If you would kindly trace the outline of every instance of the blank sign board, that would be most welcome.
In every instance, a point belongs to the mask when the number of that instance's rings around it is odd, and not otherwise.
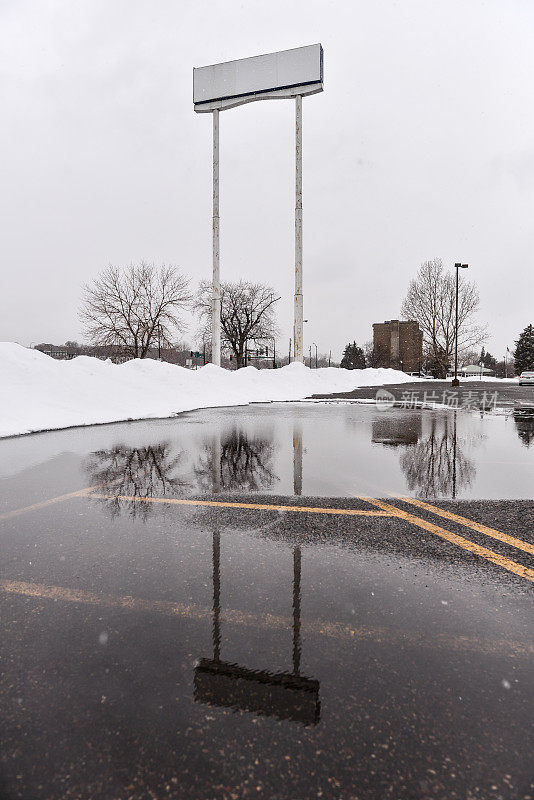
[[[262,95],[268,94],[272,96],[299,87],[305,87],[303,93],[312,93],[305,90],[321,91],[323,79],[323,49],[319,43],[307,46],[193,69],[193,100],[197,111],[204,104],[235,100],[239,99],[243,102],[253,99],[262,99]]]

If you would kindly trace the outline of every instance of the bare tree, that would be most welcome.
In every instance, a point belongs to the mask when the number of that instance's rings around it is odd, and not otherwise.
[[[374,344],[372,340],[369,340],[364,343],[364,353],[367,365],[372,367],[375,366],[374,351]]]
[[[124,354],[136,358],[145,358],[150,348],[159,343],[168,347],[182,327],[180,312],[189,304],[191,297],[188,289],[189,281],[172,266],[157,267],[142,262],[138,265],[131,265],[123,270],[111,265],[91,284],[84,286],[84,295],[80,316],[86,334],[94,345],[120,347]]]
[[[260,340],[274,338],[277,334],[274,305],[277,299],[272,288],[266,285],[244,281],[240,281],[236,283],[226,282],[221,285],[221,324],[223,341],[235,357],[238,369],[245,365],[245,351],[248,340]],[[195,308],[201,319],[205,329],[203,338],[212,336],[209,333],[212,313],[211,282],[203,281],[200,286]]]
[[[452,270],[446,272],[440,259],[435,259],[422,264],[415,279],[410,282],[409,288],[401,308],[401,314],[406,319],[416,320],[423,332],[423,341],[430,362],[441,376],[445,377],[454,352],[455,332],[455,276]],[[479,307],[479,293],[474,283],[470,283],[460,275],[459,284],[458,328],[458,348],[460,354],[470,350],[483,343],[488,337],[486,327],[476,323],[475,316]]]

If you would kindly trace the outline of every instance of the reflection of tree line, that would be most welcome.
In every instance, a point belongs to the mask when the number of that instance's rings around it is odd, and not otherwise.
[[[434,497],[452,495],[454,498],[459,490],[470,486],[476,474],[474,463],[465,454],[462,448],[463,441],[458,438],[456,428],[456,414],[452,420],[448,416],[443,420],[432,416],[430,420],[430,431],[427,437],[406,448],[400,457],[400,465],[404,473],[408,487],[412,491],[416,490],[422,497]]]
[[[109,449],[104,449],[93,452],[87,461],[86,469],[93,484],[107,484],[112,488],[115,495],[126,497],[151,497],[177,493],[179,489],[187,484],[175,474],[181,459],[181,454],[173,455],[171,446],[167,441],[156,445],[138,448],[130,448],[123,444],[116,445]],[[138,515],[145,516],[149,513],[149,505],[131,501],[129,505],[132,517]],[[117,496],[106,502],[113,515],[118,514],[123,502]]]
[[[518,435],[522,443],[529,447],[534,441],[534,409],[531,411],[518,410],[516,409],[513,415]]]
[[[456,497],[458,491],[471,485],[476,473],[474,464],[463,451],[465,440],[457,436],[457,412],[445,417],[433,415],[429,416],[430,431],[423,438],[421,413],[410,418],[395,416],[377,418],[373,423],[373,441],[389,447],[393,446],[401,448],[399,463],[404,474],[408,488],[424,497],[451,496]]]
[[[427,437],[406,448],[400,458],[400,463],[410,490],[417,490],[423,497],[443,496],[450,495],[454,498],[459,490],[470,486],[477,474],[473,461],[464,453],[465,440],[457,436],[456,423],[457,411],[452,416],[448,416],[441,422],[439,418],[432,416],[430,421],[431,429]],[[513,415],[517,433],[522,443],[529,447],[534,441],[534,411],[516,410]]]
[[[169,442],[141,448],[130,448],[123,444],[93,453],[86,464],[91,484],[108,484],[115,495],[126,497],[161,497],[197,491],[210,493],[243,491],[249,493],[273,486],[279,479],[273,467],[274,451],[273,437],[267,433],[252,435],[237,427],[225,434],[216,433],[203,446],[191,470],[180,474],[179,470],[184,460],[185,452],[176,451]],[[456,413],[446,416],[428,415],[430,430],[423,435],[419,416],[417,424],[394,417],[382,417],[373,423],[373,441],[388,446],[399,446],[402,450],[399,460],[408,488],[424,497],[456,496],[459,491],[471,485],[476,475],[475,465],[465,452],[466,438],[457,436]],[[294,495],[302,493],[302,434],[297,425],[293,433],[294,475]],[[528,446],[534,439],[534,415],[516,415],[514,417],[519,437]],[[131,515],[148,515],[151,503],[113,499],[108,501],[113,513],[118,513],[121,505],[128,505]]]
[[[457,436],[456,423],[457,411],[451,416],[447,416],[442,422],[435,416],[430,417],[431,430],[427,437],[406,448],[399,459],[409,490],[417,490],[420,495],[426,497],[450,495],[454,498],[459,490],[470,486],[477,474],[473,461],[464,453],[465,440]],[[529,447],[534,441],[534,411],[516,410],[513,415],[517,433],[522,443]]]
[[[123,498],[161,497],[181,494],[186,489],[203,492],[236,491],[256,491],[272,485],[278,478],[272,467],[274,449],[272,439],[265,436],[249,436],[242,430],[235,429],[226,435],[214,437],[212,442],[205,444],[190,474],[181,475],[177,472],[184,459],[185,451],[175,451],[169,441],[148,447],[132,448],[123,444],[93,452],[86,463],[86,470],[92,484],[107,484],[116,497],[106,502],[113,515],[117,514],[125,504],[131,515],[146,517],[153,508],[152,504]]]
[[[271,486],[278,478],[272,467],[274,449],[272,439],[256,435],[249,436],[244,430],[235,429],[220,441],[216,438],[212,442],[205,444],[194,470],[197,479],[196,483],[199,489],[210,491],[254,491]]]

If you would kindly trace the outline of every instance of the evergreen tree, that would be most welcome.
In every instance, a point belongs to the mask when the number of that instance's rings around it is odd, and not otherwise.
[[[484,352],[484,347],[483,349],[483,355],[481,355],[481,361],[483,362],[483,366],[491,370],[495,370],[497,363],[496,357],[493,357],[489,351]]]
[[[355,341],[352,344],[350,343],[345,347],[340,366],[346,369],[364,369],[366,366],[366,359],[362,348],[358,346]]]
[[[523,331],[516,342],[515,355],[514,353],[516,375],[526,370],[534,370],[534,327],[531,323]]]

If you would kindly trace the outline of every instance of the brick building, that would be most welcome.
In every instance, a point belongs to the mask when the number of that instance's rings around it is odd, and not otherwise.
[[[374,366],[379,367],[391,367],[408,372],[416,372],[421,370],[423,354],[423,334],[417,322],[412,320],[407,321],[392,320],[373,324],[373,344]]]

